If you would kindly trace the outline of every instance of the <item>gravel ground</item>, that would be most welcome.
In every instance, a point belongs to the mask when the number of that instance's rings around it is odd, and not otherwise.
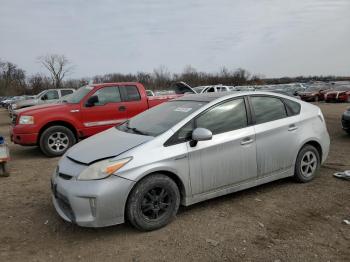
[[[350,261],[350,226],[342,222],[345,218],[350,220],[350,182],[337,179],[331,176],[337,170],[350,169],[350,136],[341,131],[340,120],[341,114],[348,105],[344,104],[319,104],[326,118],[331,140],[331,150],[327,162],[320,170],[316,179],[310,183],[298,184],[289,178],[187,207],[182,207],[176,219],[169,226],[156,231],[144,233],[139,232],[128,225],[122,225],[100,229],[92,229],[80,228],[62,221],[55,212],[50,199],[50,175],[60,158],[45,158],[37,148],[10,145],[12,160],[8,166],[12,176],[5,178],[0,177],[0,261],[166,261],[308,261]],[[5,110],[0,110],[0,133],[8,137],[9,119]]]

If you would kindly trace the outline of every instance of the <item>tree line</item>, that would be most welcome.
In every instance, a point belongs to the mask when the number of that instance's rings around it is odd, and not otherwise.
[[[161,66],[155,69],[151,73],[145,72],[141,72],[125,74],[121,73],[112,73],[85,78],[76,79],[68,78],[73,69],[71,62],[63,55],[54,54],[39,57],[38,62],[46,69],[48,74],[36,73],[38,74],[27,75],[25,71],[12,62],[5,61],[0,58],[0,96],[9,95],[21,95],[25,94],[29,95],[36,94],[46,89],[53,88],[72,88],[76,89],[91,82],[95,83],[112,82],[129,82],[133,81],[140,82],[148,89],[155,90],[166,90],[171,88],[172,83],[179,81],[183,81],[193,86],[221,84],[226,85],[251,85],[274,84],[285,84],[295,82],[299,82],[304,83],[310,81],[329,81],[350,80],[350,77],[322,76],[307,76],[272,78],[266,78],[262,75],[252,74],[247,70],[240,68],[233,70],[223,67],[216,73],[212,73],[197,71],[193,66],[187,65],[181,73],[171,73],[165,66]]]

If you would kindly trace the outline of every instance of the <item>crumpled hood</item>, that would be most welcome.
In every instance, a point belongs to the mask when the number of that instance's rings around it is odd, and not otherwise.
[[[88,165],[96,161],[113,157],[117,156],[127,151],[144,143],[153,139],[155,137],[133,134],[120,131],[114,127],[84,140],[80,142],[71,148],[66,154],[67,157],[75,161]]]

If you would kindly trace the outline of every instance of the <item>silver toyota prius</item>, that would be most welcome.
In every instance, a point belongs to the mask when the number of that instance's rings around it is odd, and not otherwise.
[[[59,215],[65,220],[85,227],[103,227],[122,223],[127,220],[139,230],[153,230],[166,225],[175,217],[180,204],[186,206],[202,201],[266,183],[275,180],[292,176],[299,182],[308,182],[314,178],[320,165],[324,162],[328,154],[330,141],[323,115],[318,107],[281,94],[265,92],[247,92],[215,93],[185,96],[162,104],[142,113],[115,127],[82,141],[70,149],[60,160],[51,181],[53,203]]]

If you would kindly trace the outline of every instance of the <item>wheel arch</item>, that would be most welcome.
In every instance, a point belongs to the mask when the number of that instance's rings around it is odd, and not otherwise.
[[[57,121],[52,121],[47,123],[40,128],[38,135],[38,139],[37,143],[39,143],[42,133],[48,128],[52,126],[63,126],[71,130],[73,133],[76,139],[78,140],[78,132],[74,126],[70,123],[66,121],[59,120]]]
[[[126,203],[127,203],[131,194],[131,193],[139,182],[152,175],[157,174],[161,174],[166,176],[173,180],[176,184],[179,190],[180,194],[180,203],[183,204],[183,202],[186,196],[186,189],[182,181],[178,175],[173,172],[166,170],[160,170],[154,171],[154,170],[142,176],[132,187],[128,194]],[[126,209],[126,204],[125,207]]]
[[[301,149],[305,147],[306,145],[310,145],[314,147],[315,147],[319,154],[320,158],[320,162],[322,163],[323,159],[323,150],[321,145],[317,140],[313,139],[307,141],[305,141],[299,149],[298,153],[299,153]]]

